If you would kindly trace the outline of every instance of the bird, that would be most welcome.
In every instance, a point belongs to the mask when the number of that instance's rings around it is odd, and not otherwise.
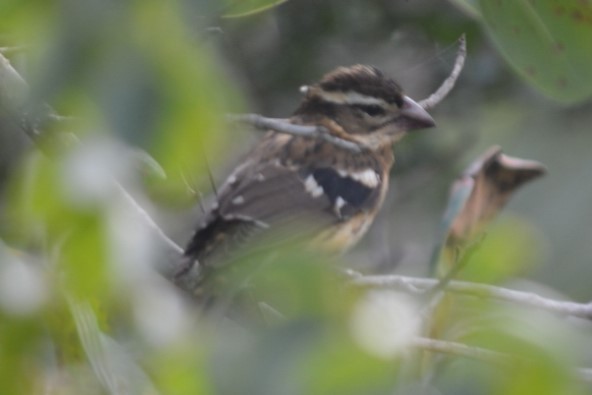
[[[204,286],[210,277],[225,264],[232,252],[258,234],[305,234],[313,248],[336,253],[345,251],[355,245],[366,232],[378,213],[388,190],[389,174],[394,162],[392,146],[410,131],[434,127],[436,122],[422,106],[404,94],[400,85],[374,66],[354,65],[347,67],[339,67],[324,75],[317,83],[300,88],[305,97],[287,122],[294,125],[321,126],[332,136],[355,144],[360,149],[354,151],[315,137],[293,135],[270,130],[255,145],[218,188],[215,202],[205,213],[185,248],[183,268],[177,274],[177,281],[197,295],[204,293]]]

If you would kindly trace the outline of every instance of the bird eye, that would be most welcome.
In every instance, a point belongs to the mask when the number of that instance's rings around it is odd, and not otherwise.
[[[360,104],[355,104],[354,107],[364,112],[370,116],[377,116],[384,115],[386,111],[385,110],[385,109],[378,105]]]

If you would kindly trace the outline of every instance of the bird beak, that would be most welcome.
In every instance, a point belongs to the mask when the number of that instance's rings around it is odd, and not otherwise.
[[[403,96],[403,105],[400,111],[400,117],[404,119],[406,124],[407,124],[408,130],[420,129],[434,127],[435,125],[435,121],[430,115],[423,107],[413,100],[407,96]]]

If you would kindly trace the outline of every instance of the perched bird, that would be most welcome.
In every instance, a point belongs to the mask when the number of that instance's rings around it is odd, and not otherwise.
[[[303,88],[304,99],[289,120],[291,124],[323,126],[331,135],[356,144],[360,149],[355,152],[318,138],[297,136],[270,131],[262,138],[219,188],[216,202],[206,214],[185,249],[186,265],[176,278],[186,287],[199,294],[201,286],[235,248],[255,233],[281,230],[292,231],[312,237],[313,246],[332,251],[342,251],[356,243],[369,228],[381,206],[388,188],[389,172],[394,162],[392,146],[409,131],[435,126],[434,120],[421,106],[403,93],[399,85],[373,66],[357,65],[349,67],[340,67],[325,75],[319,82]]]

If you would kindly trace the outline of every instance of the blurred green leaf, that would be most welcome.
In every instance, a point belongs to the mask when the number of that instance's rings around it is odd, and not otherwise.
[[[223,73],[223,68],[217,62],[215,54],[202,42],[190,39],[191,33],[183,23],[182,17],[175,8],[168,3],[156,2],[148,2],[137,6],[133,21],[134,43],[145,54],[146,60],[152,64],[153,72],[159,83],[161,107],[159,119],[155,120],[157,128],[152,151],[156,159],[166,171],[168,178],[166,182],[158,181],[162,191],[171,199],[186,197],[186,181],[207,180],[207,164],[213,167],[225,158],[228,137],[226,133],[228,125],[224,118],[225,114],[239,111],[241,100],[240,94],[234,88],[229,77]]]
[[[481,16],[479,11],[478,0],[448,0],[455,5],[460,9],[470,16],[474,18],[480,18]]]
[[[225,0],[226,6],[223,16],[228,18],[243,17],[253,15],[268,10],[285,2],[288,0]]]
[[[481,322],[479,329],[463,339],[473,345],[501,352],[516,358],[500,368],[504,373],[500,380],[493,383],[494,394],[510,394],[515,395],[529,393],[548,395],[563,393],[576,394],[588,393],[574,376],[578,355],[575,351],[578,346],[576,342],[581,341],[574,330],[555,317],[530,310],[516,310],[489,306],[489,320]]]
[[[305,381],[307,385],[307,389],[304,393],[323,395],[383,394],[391,393],[396,381],[395,375],[393,375],[393,362],[371,356],[360,349],[349,339],[341,333],[337,332],[332,334],[316,347],[305,364]]]
[[[341,280],[333,266],[336,262],[332,261],[327,255],[313,251],[299,243],[286,244],[271,251],[267,248],[251,255],[239,262],[233,262],[234,267],[228,269],[229,275],[227,279],[233,279],[229,283],[236,287],[240,284],[246,284],[252,285],[252,293],[256,300],[265,302],[285,316],[290,318],[306,316],[327,315],[334,317],[343,317],[349,304],[353,303],[354,289],[343,289]]]
[[[37,319],[29,319],[23,320],[5,316],[0,310],[0,392],[4,394],[19,394],[32,393],[32,387],[37,384],[31,375],[41,368],[33,357],[37,349],[40,345],[41,328]]]
[[[79,297],[96,298],[102,299],[109,293],[110,289],[107,284],[108,264],[106,249],[106,231],[103,216],[98,213],[77,216],[61,249],[61,261],[66,272],[65,280],[69,290]]]
[[[521,273],[542,260],[545,250],[545,242],[539,231],[528,222],[517,217],[506,216],[493,225],[486,233],[483,240],[471,257],[470,264],[466,266],[460,274],[461,278],[479,282],[498,283],[513,276]]]
[[[175,347],[170,347],[162,353],[152,353],[149,358],[148,365],[152,373],[152,378],[164,394],[178,395],[193,394],[205,395],[214,393],[211,388],[211,384],[208,378],[209,372],[205,363],[205,356],[200,342],[196,341],[192,344],[185,343]],[[205,339],[203,333],[198,339]]]
[[[105,282],[107,277],[105,216],[98,204],[85,205],[75,204],[73,197],[66,190],[65,185],[70,181],[60,164],[42,156],[34,156],[30,161],[23,177],[15,176],[12,188],[11,204],[13,215],[13,224],[17,229],[14,234],[22,239],[17,241],[26,245],[51,246],[57,260],[65,271],[64,279],[70,290],[79,296],[97,296],[107,289]]]
[[[586,1],[570,0],[561,1],[549,0],[530,1],[522,0],[479,0],[483,19],[494,42],[500,52],[519,75],[549,97],[565,103],[575,103],[589,98],[592,94],[592,4]]]

